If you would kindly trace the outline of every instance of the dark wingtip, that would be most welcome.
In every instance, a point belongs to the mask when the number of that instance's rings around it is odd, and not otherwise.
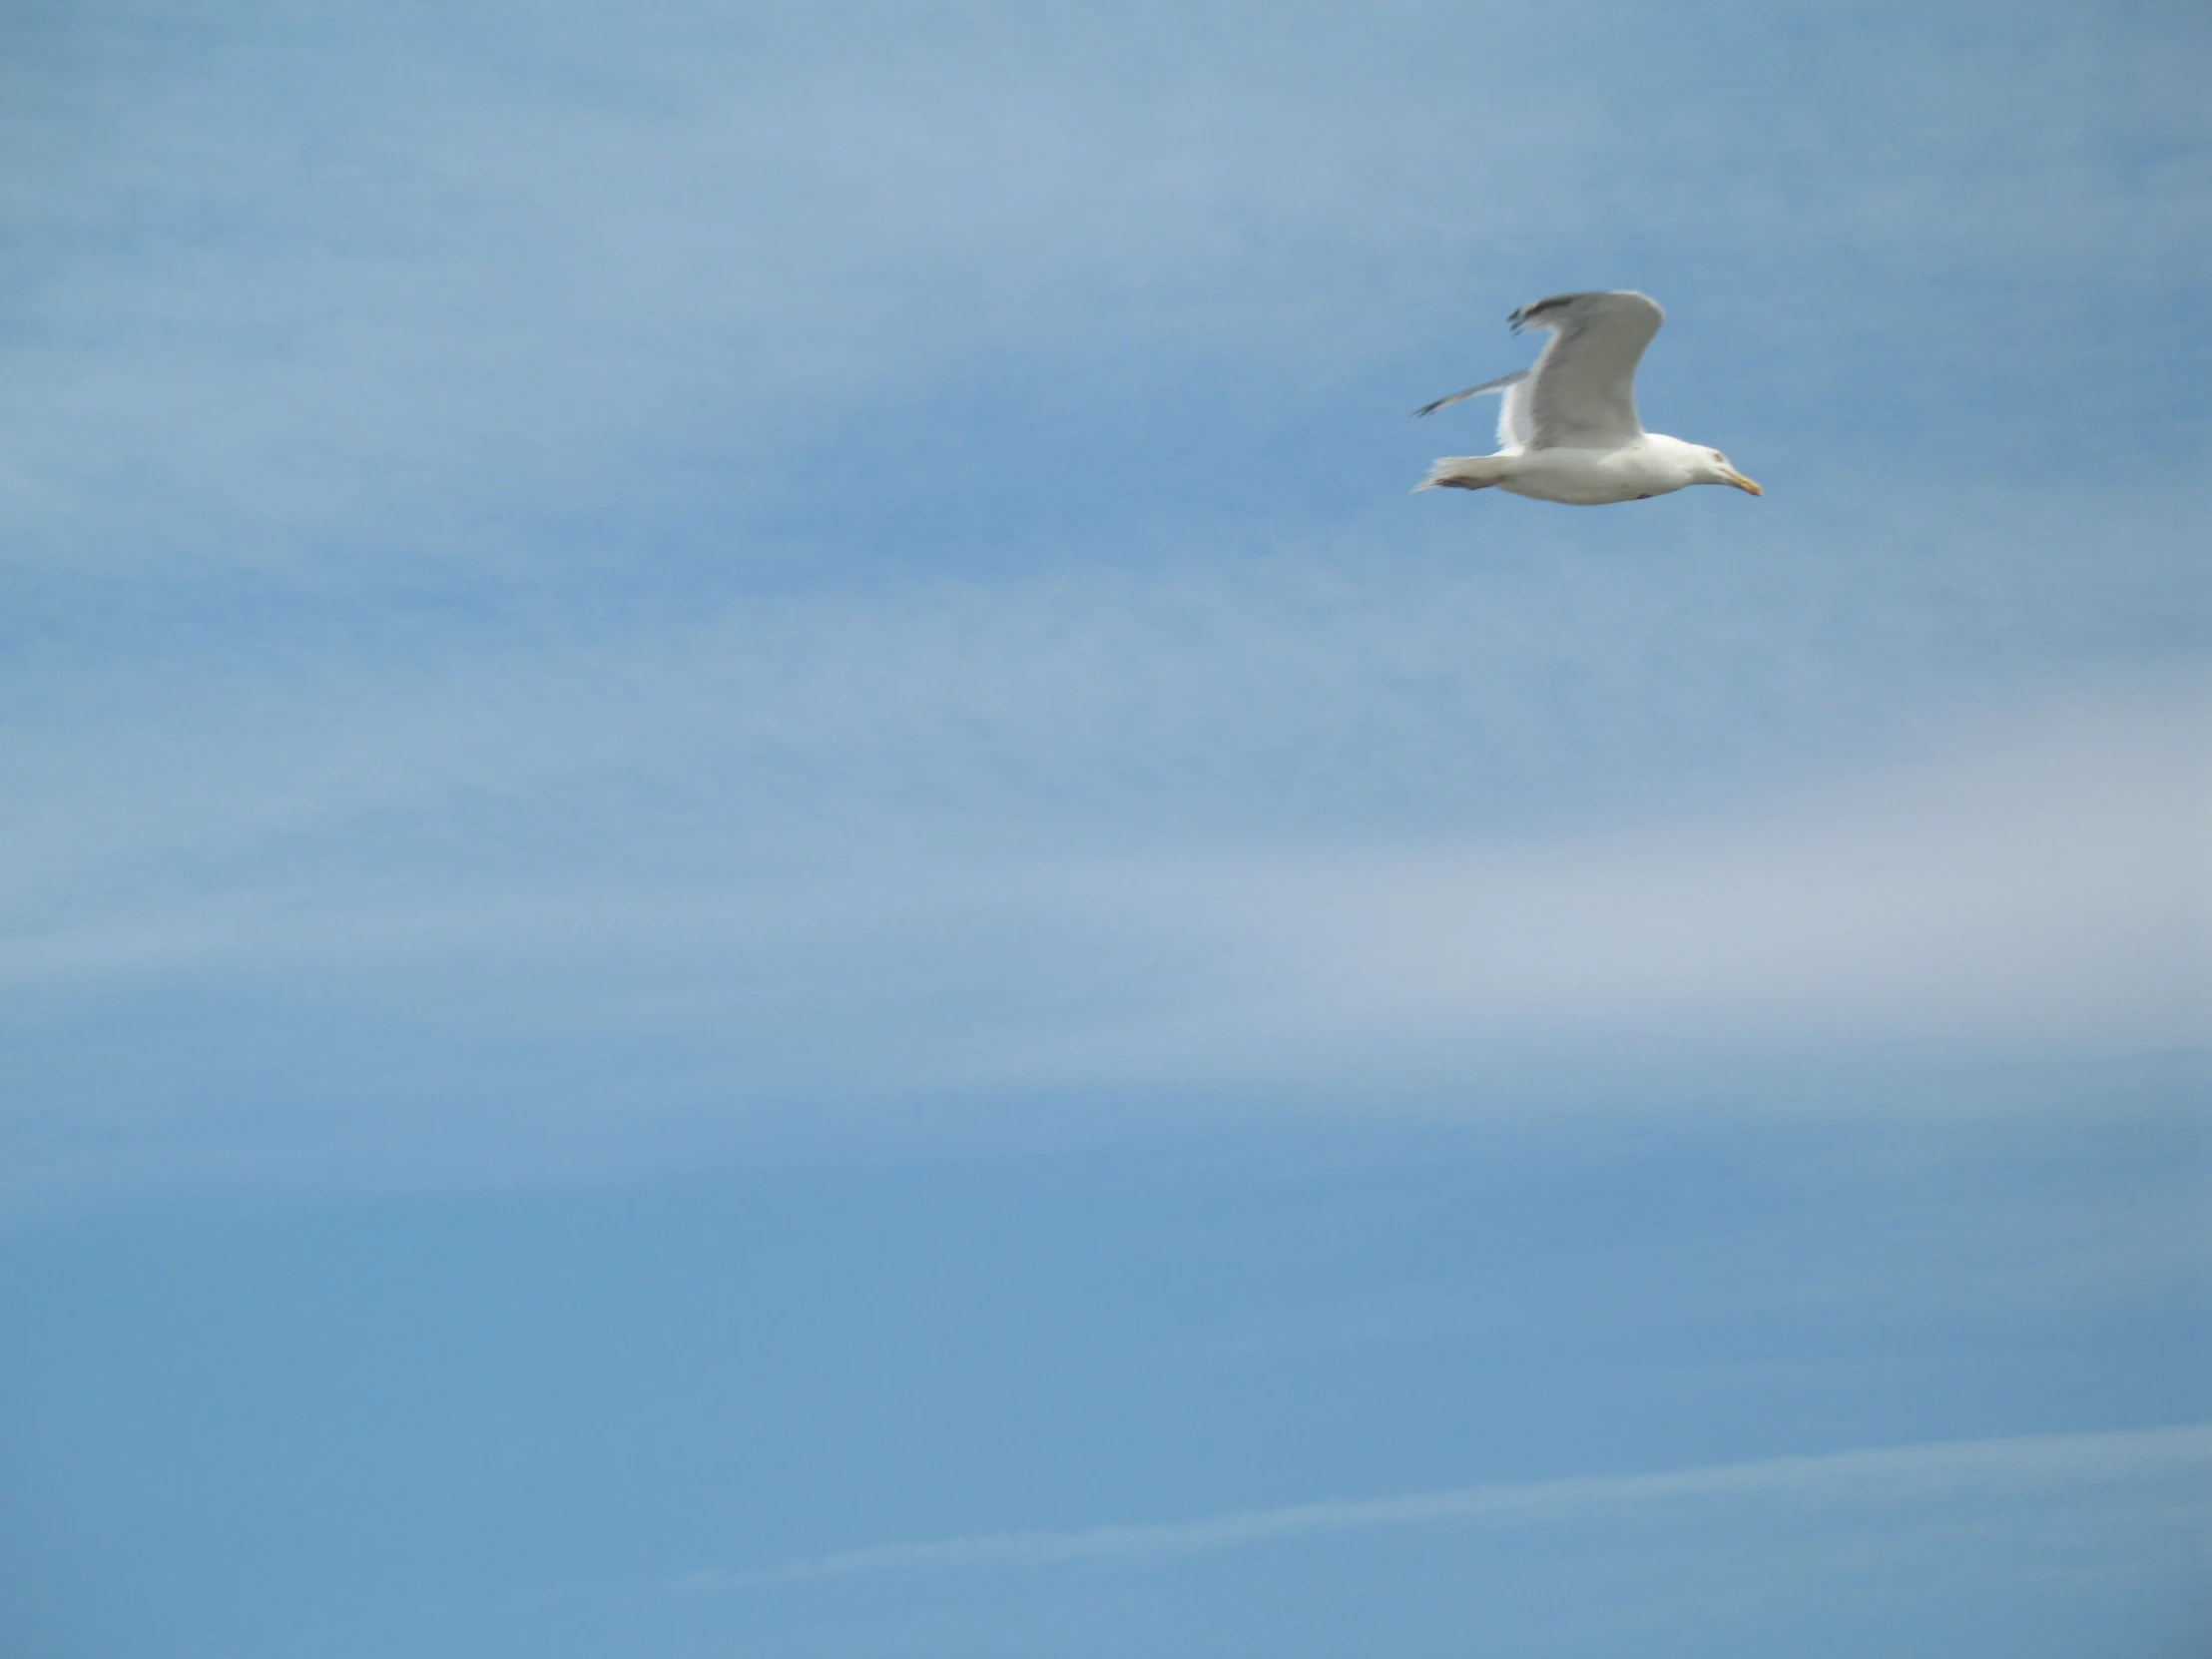
[[[1508,320],[1513,332],[1518,333],[1548,310],[1591,295],[1583,292],[1577,292],[1550,296],[1521,306],[1509,313]]]

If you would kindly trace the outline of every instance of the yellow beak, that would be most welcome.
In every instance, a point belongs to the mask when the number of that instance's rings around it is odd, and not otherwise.
[[[1763,495],[1763,489],[1758,483],[1743,475],[1730,470],[1725,480],[1731,485],[1755,496]]]

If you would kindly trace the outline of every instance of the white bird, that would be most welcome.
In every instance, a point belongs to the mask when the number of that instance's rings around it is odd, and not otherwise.
[[[1534,366],[1453,394],[1414,411],[1420,417],[1476,394],[1503,392],[1495,455],[1439,458],[1416,490],[1443,487],[1473,490],[1494,487],[1522,496],[1570,504],[1603,504],[1646,498],[1696,484],[1726,484],[1760,496],[1761,486],[1736,471],[1719,450],[1643,430],[1633,401],[1632,380],[1638,360],[1664,319],[1660,305],[1639,291],[1576,292],[1535,301],[1510,313],[1515,333],[1532,326],[1553,331]]]

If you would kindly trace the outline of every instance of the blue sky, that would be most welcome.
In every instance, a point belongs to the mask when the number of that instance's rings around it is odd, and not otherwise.
[[[0,1019],[9,1080],[0,1120],[0,1559],[10,1654],[372,1655],[1691,1654],[2180,1659],[2212,1635],[2197,1585],[2212,1476],[2204,1324],[2204,583],[2207,20],[2186,5],[1609,5],[297,6],[22,6],[0,66],[7,218],[0,538]],[[1768,495],[1705,490],[1603,510],[1407,493],[1433,454],[1486,448],[1487,410],[1405,411],[1529,358],[1503,313],[1553,290],[1634,285],[1670,309],[1638,384],[1650,425],[1726,449]]]

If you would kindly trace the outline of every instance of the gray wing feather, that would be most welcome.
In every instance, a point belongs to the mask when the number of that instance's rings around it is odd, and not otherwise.
[[[1511,394],[1501,420],[1501,442],[1509,424],[1521,430],[1518,447],[1614,447],[1643,433],[1633,398],[1633,376],[1641,355],[1663,321],[1664,311],[1646,295],[1627,290],[1572,293],[1536,301],[1513,312],[1510,319],[1515,332],[1534,326],[1553,331],[1525,386]]]

